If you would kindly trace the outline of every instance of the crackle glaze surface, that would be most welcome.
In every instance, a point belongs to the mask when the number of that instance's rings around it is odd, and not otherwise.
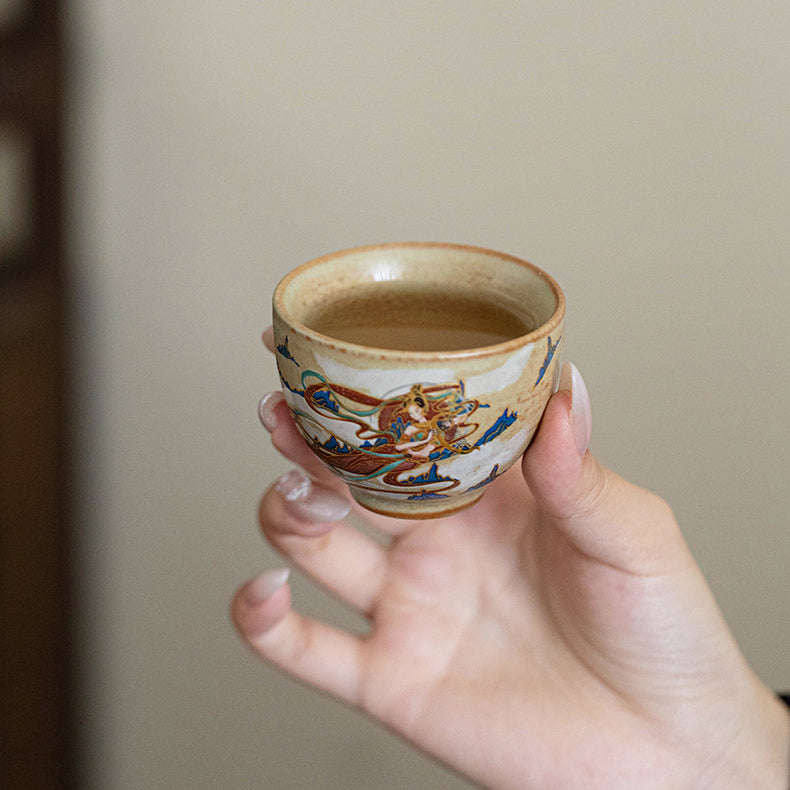
[[[467,506],[481,497],[485,487],[516,462],[530,441],[557,380],[563,336],[564,298],[553,280],[527,264],[497,253],[460,246],[406,244],[364,248],[321,258],[292,272],[275,292],[274,326],[278,369],[285,396],[299,429],[316,455],[347,482],[355,499],[372,510],[402,517],[435,517]],[[287,298],[306,271],[314,280],[300,298],[306,302],[334,289],[352,288],[369,274],[374,278],[383,259],[393,271],[393,261],[406,259],[412,262],[397,269],[396,277],[422,280],[422,288],[440,288],[443,281],[465,282],[471,271],[481,276],[478,281],[495,292],[491,280],[499,278],[510,299],[516,285],[523,285],[524,308],[538,328],[525,335],[495,346],[452,352],[399,352],[340,342],[315,332],[300,322],[299,302]]]

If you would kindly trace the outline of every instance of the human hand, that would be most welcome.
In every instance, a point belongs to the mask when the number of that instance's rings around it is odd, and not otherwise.
[[[540,427],[522,462],[491,484],[479,504],[449,517],[410,522],[374,515],[353,504],[344,485],[314,457],[298,433],[279,392],[270,396],[261,410],[275,447],[306,472],[290,471],[265,493],[259,515],[266,539],[292,563],[369,619],[370,632],[356,636],[293,611],[285,571],[269,571],[239,589],[231,611],[240,633],[256,653],[296,677],[374,717],[421,749],[485,786],[503,790],[657,788],[767,788],[787,789],[790,727],[786,710],[750,671],[733,640],[668,506],[657,496],[628,483],[600,465],[587,450],[590,428],[588,396],[577,370],[565,366],[559,392],[550,400]],[[390,538],[385,546],[360,532],[346,516],[351,512]]]

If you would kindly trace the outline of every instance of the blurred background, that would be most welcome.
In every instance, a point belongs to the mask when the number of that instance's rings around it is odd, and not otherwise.
[[[256,504],[267,483],[289,467],[271,448],[255,414],[258,397],[277,386],[275,369],[260,342],[274,285],[291,267],[325,252],[378,241],[429,240],[473,243],[522,256],[554,274],[568,296],[567,354],[586,376],[594,411],[593,451],[610,467],[668,498],[748,660],[770,688],[790,688],[790,485],[790,309],[790,70],[790,6],[785,2],[487,2],[244,2],[77,0],[0,0],[0,516],[3,787],[147,788],[389,790],[470,786],[373,725],[257,662],[237,640],[226,612],[235,586],[278,561],[256,532]],[[298,577],[293,583],[299,608],[345,624],[350,616]]]

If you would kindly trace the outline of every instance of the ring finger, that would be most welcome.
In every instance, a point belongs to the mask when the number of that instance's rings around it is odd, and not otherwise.
[[[370,615],[382,589],[388,570],[388,556],[385,548],[344,520],[352,507],[348,496],[310,478],[299,470],[294,469],[281,477],[264,495],[260,509],[260,523],[267,540],[280,552],[327,589],[358,610]]]

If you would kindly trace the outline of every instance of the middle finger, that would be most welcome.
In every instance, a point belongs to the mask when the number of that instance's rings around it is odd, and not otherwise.
[[[289,409],[281,392],[275,391],[264,396],[259,405],[259,414],[261,421],[270,433],[273,445],[285,457],[304,469],[311,477],[332,490],[342,493],[347,491],[347,485],[323,464],[313,452],[297,428]],[[419,525],[421,521],[384,516],[368,510],[354,502],[352,506],[355,512],[371,526],[391,537],[396,537],[409,531]]]

